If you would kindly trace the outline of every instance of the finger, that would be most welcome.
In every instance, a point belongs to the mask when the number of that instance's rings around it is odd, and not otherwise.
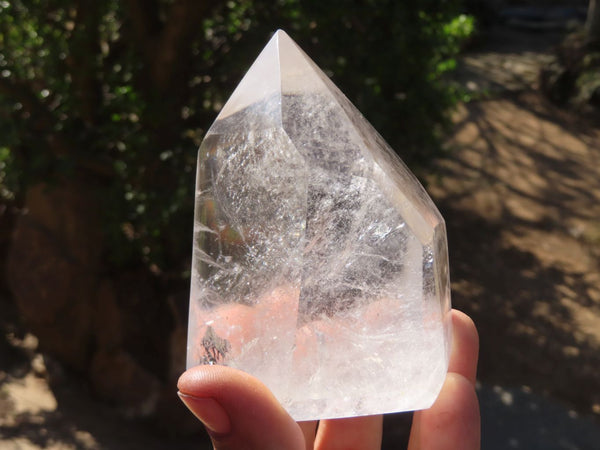
[[[373,416],[368,416],[338,419],[323,420],[319,424],[314,446],[315,450],[348,450],[352,449],[369,450],[380,450],[382,438],[382,429],[383,419],[382,415],[375,415]]]
[[[448,372],[445,383],[435,403],[430,409],[414,413],[409,444],[409,450],[435,450],[459,448],[463,448],[467,450],[478,449],[480,444],[480,419],[478,402],[474,387],[476,378],[476,373],[479,344],[478,333],[472,320],[462,312],[453,309],[452,313],[453,329],[453,340]]]
[[[471,318],[465,314],[457,310],[452,310],[453,334],[452,346],[448,371],[460,374],[469,380],[474,385],[476,380],[476,376],[479,347],[479,339],[477,330]]]
[[[281,449],[306,450],[301,429],[283,408],[266,386],[254,377],[238,370],[223,366],[198,366],[185,372],[178,381],[178,388],[183,402],[205,425],[213,442],[215,450],[231,450],[235,449],[256,450],[277,450]]]
[[[305,421],[301,422],[297,422],[304,436],[306,450],[313,450],[314,446],[314,443],[317,431],[318,421]]]
[[[459,448],[463,450],[478,450],[480,446],[480,419],[478,402],[474,387],[470,380],[460,374],[454,373],[449,373],[438,398],[430,409],[415,412],[408,450],[453,450]]]

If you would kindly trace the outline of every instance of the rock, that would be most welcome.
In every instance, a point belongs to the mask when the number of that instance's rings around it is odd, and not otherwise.
[[[197,420],[183,404],[176,393],[176,388],[174,384],[170,384],[163,387],[160,393],[157,405],[156,418],[156,426],[163,432],[170,435],[189,435],[198,433],[204,429],[200,421]]]
[[[100,286],[97,293],[97,298],[95,306],[94,323],[94,331],[96,346],[101,349],[112,351],[122,346],[124,332],[123,327],[123,314],[119,307],[116,294],[112,281],[105,279],[100,282]]]
[[[28,189],[25,196],[24,213],[16,219],[11,247],[8,254],[7,280],[17,307],[25,323],[40,340],[42,350],[51,352],[68,365],[79,370],[85,369],[89,361],[92,341],[92,330],[91,323],[97,285],[97,275],[100,259],[100,233],[96,212],[97,208],[90,191],[73,181],[56,186],[38,184]]]
[[[196,433],[203,428],[199,422],[182,403],[176,394],[176,382],[185,369],[186,361],[187,321],[188,292],[184,291],[170,296],[167,301],[176,325],[169,336],[169,364],[166,383],[161,391],[157,407],[156,422],[159,428],[170,434],[187,435]]]
[[[151,416],[155,411],[161,387],[158,378],[140,366],[130,354],[120,349],[114,352],[100,351],[95,354],[90,369],[90,379],[94,392],[103,399],[115,404],[123,415],[130,418]]]
[[[38,184],[28,189],[25,196],[23,212],[15,221],[8,256],[7,284],[13,295],[16,312],[22,319],[24,326],[38,338],[40,355],[32,361],[34,372],[54,384],[63,381],[62,365],[88,378],[97,396],[110,402],[126,417],[148,417],[155,413],[160,398],[165,416],[180,408],[175,391],[176,381],[185,366],[186,314],[162,297],[160,282],[143,267],[125,270],[107,276],[102,264],[103,248],[101,222],[93,192],[75,181],[67,181],[59,185]],[[187,305],[187,293],[180,295],[179,304]]]

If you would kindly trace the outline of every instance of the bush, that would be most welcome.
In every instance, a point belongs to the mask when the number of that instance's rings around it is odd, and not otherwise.
[[[96,185],[104,220],[107,264],[115,270],[142,262],[167,277],[185,278],[190,250],[196,148],[217,112],[276,27],[286,29],[338,85],[410,165],[424,165],[440,152],[438,138],[457,95],[440,80],[444,72],[451,70],[461,42],[472,30],[472,19],[458,14],[456,1],[374,0],[321,2],[308,0],[194,2],[190,0],[118,1],[14,0],[0,2],[0,196],[20,198],[27,187],[41,180],[59,183],[67,177]]]

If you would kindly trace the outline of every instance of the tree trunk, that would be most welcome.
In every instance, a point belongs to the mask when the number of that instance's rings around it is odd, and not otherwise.
[[[589,43],[596,43],[600,42],[600,0],[590,0],[587,16],[586,27],[586,31]]]

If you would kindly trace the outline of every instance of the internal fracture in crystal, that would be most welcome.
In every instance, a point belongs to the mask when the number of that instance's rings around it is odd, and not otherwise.
[[[450,342],[450,298],[446,236],[444,220],[421,185],[379,135],[333,83],[283,31],[278,31],[260,54],[209,129],[199,150],[196,197],[187,367],[199,364],[224,364],[248,372],[265,383],[296,421],[365,415],[428,408],[440,391],[447,370]]]

